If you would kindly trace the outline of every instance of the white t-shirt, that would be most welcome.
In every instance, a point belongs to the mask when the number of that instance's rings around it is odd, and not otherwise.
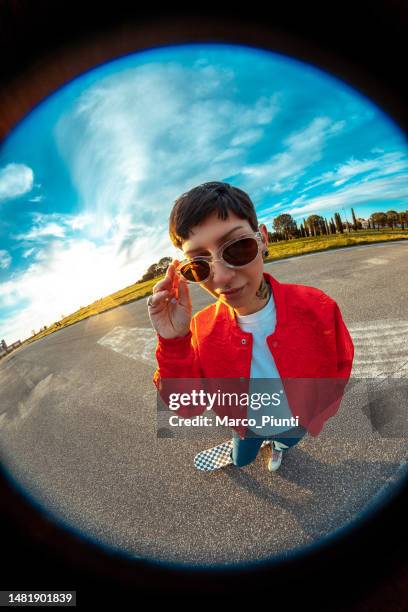
[[[283,385],[272,354],[265,339],[275,331],[276,321],[276,310],[272,289],[271,294],[266,305],[260,310],[254,313],[246,315],[239,315],[235,313],[238,325],[243,331],[251,333],[253,337],[253,345],[250,375],[251,379],[248,393],[265,393],[272,394],[278,392],[281,400],[279,405],[261,405],[259,409],[255,409],[248,406],[248,418],[255,418],[256,424],[263,427],[249,426],[248,428],[259,436],[265,437],[278,434],[293,428],[295,425],[280,425],[272,423],[262,424],[261,415],[267,415],[272,416],[276,419],[289,419],[293,416],[288,405]],[[265,380],[257,382],[253,380],[260,378]],[[284,393],[279,393],[281,388]],[[266,379],[271,379],[269,383]]]

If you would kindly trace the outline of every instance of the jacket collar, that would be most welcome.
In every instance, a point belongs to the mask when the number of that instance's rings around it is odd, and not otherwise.
[[[282,284],[268,272],[264,271],[263,274],[264,278],[268,281],[272,288],[272,292],[275,303],[276,313],[276,325],[275,330],[276,332],[280,331],[287,320],[287,314],[286,303]],[[242,331],[238,325],[233,307],[218,300],[218,305],[224,308],[226,314],[233,329],[240,332],[242,335]]]

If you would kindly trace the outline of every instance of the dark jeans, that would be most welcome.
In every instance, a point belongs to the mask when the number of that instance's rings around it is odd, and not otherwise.
[[[273,440],[275,449],[280,450],[286,450],[298,443],[303,436],[307,433],[307,430],[301,426],[295,427],[285,433],[285,435],[279,434],[275,436],[265,437],[260,437],[256,436],[243,439],[239,438],[238,434],[233,429],[233,442],[232,457],[234,465],[241,467],[254,461],[264,440]]]

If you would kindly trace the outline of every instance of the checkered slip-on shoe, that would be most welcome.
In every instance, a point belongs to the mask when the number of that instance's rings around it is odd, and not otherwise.
[[[213,471],[224,467],[233,464],[232,456],[233,440],[231,439],[221,444],[206,450],[202,451],[195,456],[194,460],[194,464],[196,468],[202,471]],[[263,441],[262,447],[268,444],[268,441]]]
[[[233,441],[229,440],[221,444],[206,450],[202,451],[195,456],[194,460],[194,464],[196,468],[202,471],[211,471],[219,469],[233,463],[231,455],[232,451]]]

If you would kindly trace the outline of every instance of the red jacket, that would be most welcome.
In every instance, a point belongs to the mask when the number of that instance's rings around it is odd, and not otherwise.
[[[276,307],[276,329],[266,339],[284,386],[289,407],[293,415],[299,417],[299,422],[313,437],[318,435],[327,419],[337,412],[351,372],[354,355],[354,346],[337,303],[318,288],[307,286],[280,282],[264,270],[263,275],[270,282]],[[234,379],[234,390],[241,393],[249,388],[252,351],[252,334],[241,330],[236,320],[233,308],[219,300],[198,312],[192,317],[189,334],[168,340],[157,333],[156,357],[158,365],[152,380],[167,406],[169,391],[165,383],[166,379],[214,379]],[[175,414],[187,417],[202,414],[206,407],[181,406]],[[221,415],[226,414],[224,406],[214,406],[214,412]],[[245,437],[246,427],[236,426],[236,430],[241,438]],[[189,392],[185,381],[181,381],[180,392]]]

